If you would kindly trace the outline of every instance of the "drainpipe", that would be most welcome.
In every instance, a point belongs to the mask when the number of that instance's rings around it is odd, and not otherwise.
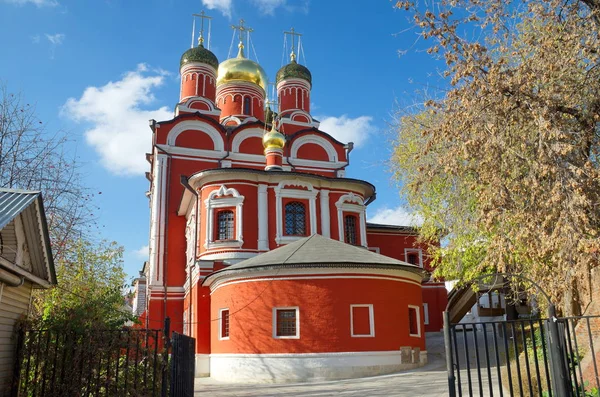
[[[200,201],[198,192],[190,185],[188,181],[188,177],[181,175],[180,177],[180,181],[183,186],[186,189],[196,196],[195,215],[194,235],[193,250],[193,259],[194,265],[196,260],[198,239],[197,238],[198,228],[197,228],[199,216],[198,209],[199,211],[199,201]],[[188,314],[189,334],[191,337],[192,333],[191,331],[192,321],[191,305],[192,303],[192,281],[191,266],[188,260],[188,269],[189,283],[190,289],[189,288]]]
[[[338,168],[334,169],[336,178],[337,176],[337,171],[341,170],[350,165],[350,154],[354,147],[354,146],[353,142],[349,142],[348,144],[344,146],[344,149],[346,149],[346,155],[347,159],[346,164]]]
[[[24,283],[24,278],[25,277],[16,275],[13,273],[8,271],[1,268],[0,269],[0,283],[3,283],[11,287],[19,287],[23,285]]]
[[[222,168],[222,161],[229,157],[230,155],[231,144],[230,139],[230,132],[228,131],[226,132],[227,142],[227,150],[225,156],[221,158],[218,160],[218,164],[219,168]]]
[[[171,170],[172,154],[168,152],[155,143],[154,146],[155,148],[166,154],[168,158],[166,176],[167,180],[165,198],[166,198],[165,207],[165,231],[163,239],[164,239],[164,252],[162,253],[163,259],[163,283],[164,283],[163,320],[167,318],[167,312],[168,274],[167,270],[168,266],[168,245],[168,230],[170,210],[170,186],[171,178],[168,176]],[[170,334],[165,336],[169,338]]]
[[[367,206],[374,201],[375,201],[376,197],[377,197],[377,193],[375,192],[370,196],[364,204],[366,208],[366,206]]]

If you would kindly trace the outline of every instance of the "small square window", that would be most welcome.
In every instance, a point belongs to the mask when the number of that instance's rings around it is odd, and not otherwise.
[[[419,310],[421,309],[417,306],[408,306],[408,316],[409,336],[421,337],[420,328],[420,315]]]
[[[219,339],[221,340],[225,340],[229,339],[229,334],[230,330],[229,323],[229,309],[221,309],[220,311],[219,322]]]
[[[350,305],[351,335],[353,337],[375,337],[374,327],[373,304],[357,304],[355,305]]]
[[[281,308],[273,308],[273,334],[274,338],[288,338],[290,339],[299,338],[299,309],[296,307],[285,307]]]
[[[422,251],[421,249],[409,248],[405,248],[405,261],[409,263],[419,267],[423,267],[422,258]]]

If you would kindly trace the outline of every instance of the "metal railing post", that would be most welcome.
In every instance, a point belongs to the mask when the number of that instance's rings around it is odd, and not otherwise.
[[[165,317],[164,330],[164,349],[162,375],[162,380],[161,397],[167,397],[168,387],[168,382],[169,354],[169,350],[171,342],[170,337],[170,317]]]
[[[446,359],[446,364],[448,377],[449,395],[451,397],[456,397],[456,389],[454,372],[452,347],[451,340],[451,327],[449,315],[449,311],[443,311],[443,323],[444,339]]]
[[[554,305],[550,304],[548,311],[548,319],[547,323],[548,329],[548,344],[550,356],[550,363],[552,370],[552,382],[554,390],[554,395],[558,397],[568,397],[572,396],[572,391],[568,381],[568,376],[562,349],[562,344],[560,340],[558,324],[558,320],[556,316],[556,310]]]

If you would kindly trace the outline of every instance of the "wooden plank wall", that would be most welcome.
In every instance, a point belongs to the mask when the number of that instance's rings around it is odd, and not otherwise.
[[[15,335],[15,325],[18,319],[27,316],[29,312],[32,290],[32,284],[27,281],[20,287],[10,287],[0,283],[0,397],[8,396],[14,365],[14,356],[16,344]]]

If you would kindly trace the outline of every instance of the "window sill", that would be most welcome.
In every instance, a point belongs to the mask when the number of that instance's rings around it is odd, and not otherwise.
[[[275,240],[277,244],[281,245],[290,243],[309,236],[304,235],[303,236],[297,235],[285,235],[283,236],[277,237]]]
[[[208,242],[205,246],[205,248],[209,250],[213,249],[228,248],[241,248],[243,244],[243,240],[222,240],[220,241],[216,241]]]
[[[273,336],[274,339],[300,339],[300,337],[298,336]]]

